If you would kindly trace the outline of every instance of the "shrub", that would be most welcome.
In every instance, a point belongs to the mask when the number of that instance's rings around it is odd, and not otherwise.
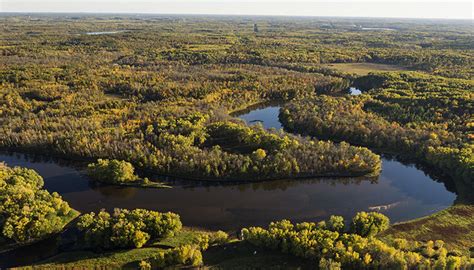
[[[168,250],[159,252],[151,258],[149,259],[151,267],[156,268],[165,268],[165,267],[182,265],[183,266],[198,266],[202,265],[203,261],[202,254],[198,246],[194,245],[184,245],[182,246]]]
[[[342,270],[341,265],[339,262],[335,262],[330,259],[328,259],[322,258],[319,263],[319,269],[322,270]]]
[[[229,239],[229,235],[225,232],[220,230],[210,235],[210,239],[209,241],[210,245],[221,245],[227,243]]]
[[[140,270],[150,270],[151,268],[151,264],[148,262],[143,260],[141,261],[140,262],[138,266]]]
[[[256,150],[252,153],[254,159],[257,160],[261,161],[262,160],[267,156],[266,151],[260,148]]]
[[[212,245],[219,245],[224,244],[228,242],[228,234],[222,231],[218,231],[214,233],[204,234],[200,234],[194,239],[194,243],[202,250],[206,250]]]
[[[207,250],[209,246],[209,244],[210,238],[208,234],[199,234],[194,241],[195,245],[199,247],[201,251],[202,250]]]
[[[460,269],[461,267],[462,261],[460,257],[450,256],[448,258],[447,256],[446,269],[449,270],[453,270]]]
[[[405,239],[397,238],[393,240],[393,244],[395,248],[403,250],[407,250],[409,246],[409,244],[407,240]]]

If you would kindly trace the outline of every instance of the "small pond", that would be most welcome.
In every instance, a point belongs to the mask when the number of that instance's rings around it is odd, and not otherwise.
[[[105,31],[91,32],[87,32],[84,34],[89,35],[102,35],[115,34],[125,32],[127,32],[127,30],[116,30],[114,31]]]
[[[379,27],[362,27],[361,30],[368,31],[396,31],[398,30],[393,28]]]
[[[283,128],[283,127],[278,117],[281,106],[282,105],[277,102],[270,103],[258,104],[249,107],[244,110],[239,111],[232,114],[234,116],[244,120],[249,126],[254,124],[261,123],[263,127],[267,129],[274,128],[278,130]]]
[[[355,87],[350,87],[349,90],[349,94],[352,95],[358,95],[362,94],[362,91],[359,89]]]

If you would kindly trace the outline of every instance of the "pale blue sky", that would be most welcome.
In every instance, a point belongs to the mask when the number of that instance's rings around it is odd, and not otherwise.
[[[473,19],[473,1],[459,0],[450,1],[402,0],[381,0],[375,1],[353,0],[337,0],[333,1],[315,0],[282,0],[278,1],[262,0],[176,0],[172,1],[168,0],[86,0],[0,0],[0,12],[81,12],[134,13],[187,14],[213,14],[284,15],[307,16],[335,16],[368,17],[391,17],[414,18],[442,18]]]

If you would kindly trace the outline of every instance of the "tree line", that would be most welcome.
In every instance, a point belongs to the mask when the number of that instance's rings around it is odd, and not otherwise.
[[[366,94],[356,98],[347,96],[343,97],[319,96],[310,99],[298,100],[293,101],[283,108],[280,115],[282,121],[288,129],[321,138],[329,138],[341,141],[345,141],[358,145],[362,145],[414,158],[441,170],[448,175],[464,181],[472,187],[474,176],[473,144],[470,135],[472,127],[469,122],[474,109],[472,105],[472,82],[461,80],[433,77],[415,73],[407,74],[396,74],[392,73],[384,75],[367,75],[376,79],[358,78],[358,84],[372,90]]]

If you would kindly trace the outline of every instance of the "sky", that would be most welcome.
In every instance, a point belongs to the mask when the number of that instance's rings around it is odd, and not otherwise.
[[[330,16],[353,17],[378,17],[401,18],[432,18],[455,19],[473,19],[473,2],[464,0],[443,1],[411,0],[380,0],[376,1],[358,0],[279,0],[275,1],[267,0],[145,0],[0,0],[0,12],[77,12],[100,13],[145,13],[168,14],[211,14],[246,15],[272,15],[295,16]]]

